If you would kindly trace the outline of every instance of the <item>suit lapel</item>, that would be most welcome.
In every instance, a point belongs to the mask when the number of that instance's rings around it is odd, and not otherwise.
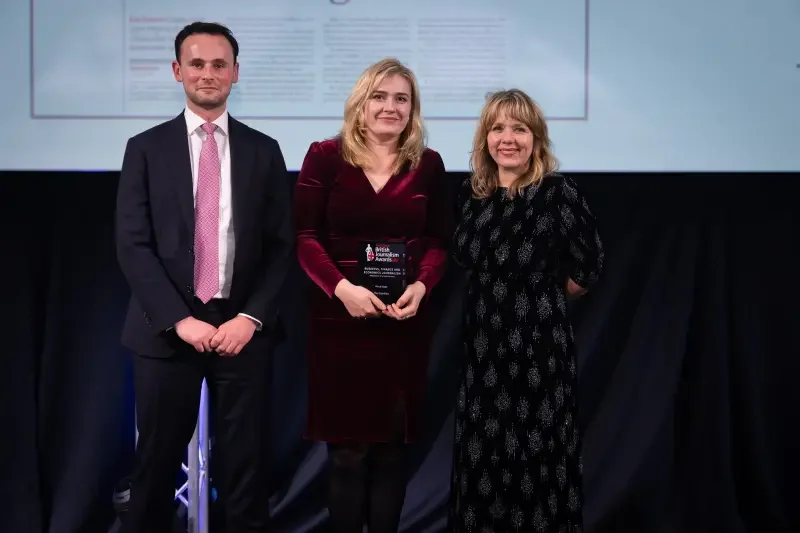
[[[247,129],[243,124],[229,116],[229,145],[231,164],[231,190],[234,230],[237,242],[240,236],[249,224],[250,220],[248,209],[252,202],[248,201],[249,191],[255,152],[251,144]]]
[[[169,145],[165,153],[170,154],[169,168],[174,170],[174,185],[178,200],[179,208],[183,219],[187,225],[190,235],[194,234],[194,202],[193,185],[188,135],[185,118],[183,112],[170,123],[168,139],[166,141]]]

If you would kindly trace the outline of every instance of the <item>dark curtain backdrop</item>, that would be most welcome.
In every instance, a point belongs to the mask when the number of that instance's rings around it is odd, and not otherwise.
[[[798,277],[800,242],[797,208],[798,175],[577,175],[573,175],[586,193],[599,220],[607,251],[606,274],[600,286],[573,307],[580,348],[580,394],[585,441],[586,532],[763,533],[800,532],[797,439],[791,436],[800,418]],[[113,241],[113,215],[117,173],[11,173],[0,174],[4,348],[0,357],[0,531],[7,533],[105,533],[114,519],[109,496],[116,481],[127,473],[135,438],[129,356],[117,342],[129,292],[116,264]],[[292,275],[286,313],[290,328],[289,340],[275,354],[273,453],[275,468],[273,505],[279,531],[311,531],[323,521],[324,449],[301,439],[305,409],[304,306],[298,288],[307,284],[298,268]],[[414,449],[414,468],[403,518],[404,532],[443,531],[447,501],[452,437],[452,409],[458,361],[461,272],[453,271],[436,297],[443,314],[431,360],[428,440]],[[453,174],[453,186],[464,176]]]

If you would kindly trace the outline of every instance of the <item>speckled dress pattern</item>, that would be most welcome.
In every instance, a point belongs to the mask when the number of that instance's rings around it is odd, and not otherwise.
[[[587,202],[571,179],[555,174],[510,200],[505,189],[498,189],[489,199],[473,199],[468,180],[462,185],[460,221],[454,236],[454,260],[469,271],[465,308],[464,349],[457,405],[449,532],[502,533],[518,531],[537,533],[577,533],[582,532],[581,437],[577,423],[577,378],[576,357],[565,289],[568,278],[585,288],[598,281],[603,265],[603,247]]]

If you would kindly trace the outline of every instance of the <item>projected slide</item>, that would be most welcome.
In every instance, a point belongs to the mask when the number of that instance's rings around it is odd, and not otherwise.
[[[0,169],[43,170],[119,170],[127,139],[181,113],[186,94],[171,72],[175,34],[190,21],[211,20],[228,24],[241,44],[241,75],[227,106],[232,115],[279,141],[289,170],[299,170],[310,143],[335,135],[340,127],[345,99],[362,70],[378,59],[394,55],[413,69],[419,78],[428,145],[440,153],[448,171],[468,171],[477,119],[489,91],[514,87],[523,89],[540,104],[547,118],[553,149],[564,171],[800,171],[800,3],[796,0],[745,1],[715,0],[638,0],[632,3],[585,0],[1,0],[0,9],[4,24],[0,45],[8,53],[4,70],[15,80],[0,87],[0,109],[11,128],[0,129]]]
[[[551,119],[585,119],[588,99],[587,0],[409,0],[389,2],[385,0],[249,0],[208,1],[178,0],[117,0],[116,13],[106,6],[110,25],[123,29],[101,44],[103,50],[70,56],[71,69],[78,71],[89,91],[65,91],[59,58],[52,55],[59,43],[75,43],[81,34],[53,20],[64,10],[64,0],[36,0],[33,5],[33,118],[129,118],[173,116],[185,98],[182,88],[172,77],[173,39],[179,29],[193,20],[215,20],[230,26],[240,44],[240,79],[231,96],[230,108],[243,118],[341,118],[344,101],[358,76],[368,64],[387,56],[396,57],[412,68],[419,77],[426,119],[475,119],[487,92],[515,85],[534,94]],[[96,10],[93,2],[68,2],[74,13],[77,3]],[[87,41],[96,35],[85,32]],[[92,50],[89,41],[81,47]]]

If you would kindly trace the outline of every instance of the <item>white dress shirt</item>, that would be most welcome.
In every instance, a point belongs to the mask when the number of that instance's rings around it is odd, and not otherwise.
[[[231,164],[229,143],[228,112],[226,111],[212,123],[218,126],[214,135],[218,148],[221,171],[221,176],[219,206],[219,235],[218,239],[219,261],[219,289],[214,298],[227,299],[230,293],[235,253],[235,238],[232,209]],[[200,153],[207,134],[201,127],[206,121],[186,107],[184,114],[187,126],[193,185],[193,197],[196,201]],[[240,313],[254,321],[260,330],[262,323],[254,317]]]

